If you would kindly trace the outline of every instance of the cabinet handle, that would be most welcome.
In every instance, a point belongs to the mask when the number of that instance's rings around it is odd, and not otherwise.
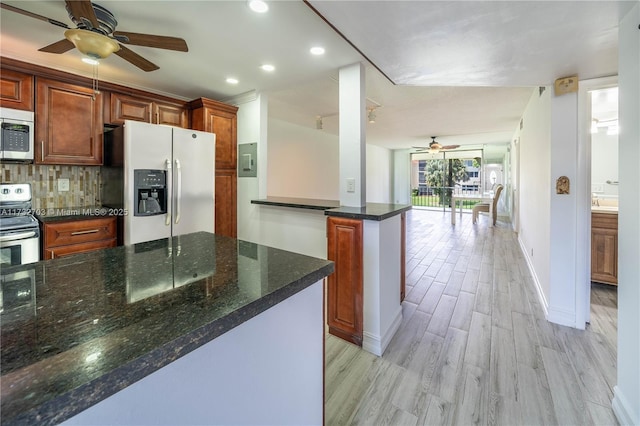
[[[156,124],[159,124],[159,112],[156,112]]]
[[[99,232],[99,229],[91,229],[93,230],[77,231],[71,233],[72,236],[88,234],[97,233]]]
[[[41,161],[44,161],[44,140],[41,140]]]

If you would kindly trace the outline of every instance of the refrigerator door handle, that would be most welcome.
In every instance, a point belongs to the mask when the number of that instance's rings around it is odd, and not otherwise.
[[[165,166],[167,174],[167,194],[170,198],[170,194],[172,194],[172,166],[171,161],[170,159],[166,159],[165,164]],[[166,226],[170,226],[171,224],[171,208],[167,209],[165,224]]]
[[[181,210],[181,190],[182,182],[181,165],[179,159],[175,159],[175,165],[177,176],[177,194],[175,198],[176,202],[175,224],[178,224],[180,220]]]

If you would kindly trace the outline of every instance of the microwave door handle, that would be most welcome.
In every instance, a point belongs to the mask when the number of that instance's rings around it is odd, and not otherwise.
[[[165,163],[165,167],[167,174],[166,178],[167,192],[167,198],[170,198],[167,201],[167,211],[166,215],[165,226],[170,226],[171,222],[171,204],[170,199],[171,201],[172,187],[172,165],[170,159],[166,159]]]
[[[177,176],[177,194],[175,198],[176,202],[176,207],[175,224],[179,224],[181,213],[181,188],[182,184],[181,171],[181,165],[179,159],[175,159],[175,165]]]
[[[0,242],[6,242],[18,240],[26,238],[30,238],[35,236],[37,232],[33,231],[27,231],[29,232],[25,232],[17,234],[13,234],[4,236],[0,236]]]

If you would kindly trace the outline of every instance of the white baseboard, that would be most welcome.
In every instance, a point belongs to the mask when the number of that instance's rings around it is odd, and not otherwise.
[[[614,397],[612,401],[612,408],[615,415],[620,425],[636,425],[640,424],[640,415],[637,413],[635,413],[636,418],[633,418],[634,414],[631,409],[632,408],[628,401],[621,392],[619,386],[614,386]]]
[[[382,337],[373,334],[363,330],[363,339],[362,348],[365,350],[378,356],[382,356],[388,345],[400,326],[402,321],[402,309],[400,305],[393,321]]]
[[[547,320],[554,323],[565,326],[572,327],[576,328],[576,316],[574,311],[569,311],[558,308],[551,306],[547,306]]]
[[[518,242],[522,253],[526,261],[529,270],[533,278],[533,279],[539,299],[541,305],[543,309],[545,317],[549,321],[549,306],[543,291],[541,285],[540,281],[534,269],[532,261],[527,252],[527,250],[518,234]]]

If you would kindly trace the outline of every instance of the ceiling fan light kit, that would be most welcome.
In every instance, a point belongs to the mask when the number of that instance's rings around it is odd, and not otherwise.
[[[181,38],[129,32],[115,31],[118,22],[110,11],[103,7],[93,3],[89,0],[65,0],[66,8],[70,18],[77,28],[73,29],[64,23],[41,15],[12,6],[0,3],[1,8],[66,29],[64,34],[65,38],[39,49],[42,52],[60,54],[67,52],[75,47],[84,55],[83,61],[103,59],[114,53],[126,61],[146,72],[153,71],[159,69],[157,65],[149,61],[120,43],[131,45],[165,49],[169,50],[187,52],[188,47],[185,41]]]
[[[69,29],[64,32],[65,38],[72,42],[79,51],[85,55],[93,59],[103,59],[120,50],[120,45],[115,41],[108,37],[92,31],[80,29]]]

